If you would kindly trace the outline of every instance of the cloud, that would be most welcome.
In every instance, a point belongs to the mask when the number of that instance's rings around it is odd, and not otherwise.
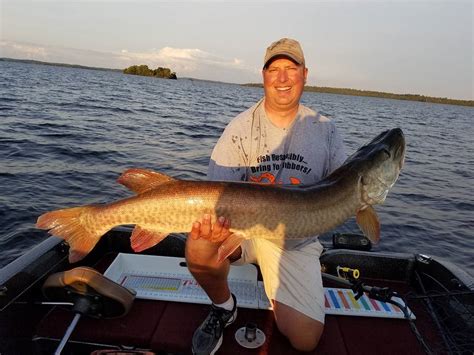
[[[11,57],[16,58],[20,57],[25,59],[46,60],[47,58],[47,51],[45,47],[27,44],[9,42],[5,41],[0,41],[0,52],[1,56],[6,57]]]
[[[259,80],[258,70],[247,65],[243,60],[236,58],[224,58],[197,48],[182,48],[166,47],[144,51],[131,51],[125,48],[114,52],[105,52],[34,44],[9,41],[0,41],[0,56],[19,59],[29,59],[52,62],[75,64],[98,67],[113,68],[123,68],[133,65],[145,64],[151,68],[168,67],[177,73],[179,77],[187,76],[204,79],[234,82],[246,82]]]
[[[245,65],[243,61],[236,58],[230,59],[220,57],[199,49],[165,47],[158,50],[154,49],[146,52],[131,52],[127,50],[122,50],[118,60],[125,64],[137,64],[139,63],[148,65],[152,67],[163,66],[169,67],[176,71],[180,71],[189,74],[204,67],[212,67],[227,68],[231,70],[250,70]]]

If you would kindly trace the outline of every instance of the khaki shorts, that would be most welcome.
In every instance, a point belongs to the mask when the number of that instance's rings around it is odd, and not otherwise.
[[[233,265],[255,263],[259,265],[263,278],[265,290],[268,298],[284,304],[324,324],[324,295],[319,258],[324,247],[317,241],[305,246],[299,250],[285,250],[265,239],[251,239],[245,241],[241,244],[242,250],[241,258],[234,262]]]

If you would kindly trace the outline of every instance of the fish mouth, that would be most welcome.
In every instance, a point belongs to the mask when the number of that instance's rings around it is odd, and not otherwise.
[[[376,201],[379,203],[383,202],[388,194],[389,190],[390,189],[384,189],[386,190],[382,190],[379,194],[375,195],[369,194],[368,197],[372,200]]]
[[[384,201],[390,190],[394,185],[397,179],[395,178],[391,183],[387,183],[386,180],[383,179],[379,176],[377,176],[376,179],[380,184],[382,188],[379,194],[373,195],[369,194],[369,197],[375,200],[380,201]],[[398,178],[398,173],[397,176]]]
[[[382,144],[384,143],[389,145],[390,146],[404,146],[405,142],[405,137],[403,131],[399,128],[392,128],[394,129],[387,130],[381,133],[375,138],[373,139],[371,143],[376,144]]]
[[[402,129],[396,128],[383,132],[356,153],[353,159],[355,164],[361,163],[361,170],[363,173],[363,177],[362,181],[364,185],[365,197],[370,204],[378,204],[382,203],[397,180],[404,163],[405,151],[405,141]]]
[[[393,128],[395,129],[388,130],[381,133],[372,140],[367,143],[346,160],[362,161],[364,160],[371,161],[378,156],[384,160],[389,160],[397,164],[400,169],[401,169],[404,163],[405,149],[405,140],[403,132],[400,128]],[[384,153],[382,157],[380,153]]]
[[[383,149],[394,162],[398,162],[398,168],[401,170],[404,164],[405,158],[405,145],[406,147],[404,132],[399,128],[395,128],[384,132],[378,137],[379,139],[374,140],[375,145],[381,144],[385,147]]]
[[[395,156],[399,158],[400,159],[399,164],[399,169],[401,170],[403,167],[405,163],[405,149],[406,151],[405,145],[403,140],[403,144],[400,144],[400,146],[396,148],[395,152]]]
[[[375,204],[379,204],[383,202],[388,194],[390,190],[394,185],[397,179],[396,178],[390,183],[381,177],[377,175],[373,176],[374,180],[371,182],[366,181],[362,176],[360,181],[364,187],[362,188],[366,193],[365,197],[361,199],[370,205]]]
[[[393,187],[395,183],[396,179],[391,183],[389,184],[384,180],[380,177],[378,175],[376,178],[378,181],[387,191]]]

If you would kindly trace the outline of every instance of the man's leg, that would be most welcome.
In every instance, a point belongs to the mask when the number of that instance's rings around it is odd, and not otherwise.
[[[277,301],[273,301],[274,314],[278,328],[282,334],[286,336],[294,348],[301,351],[311,351],[315,349],[318,344],[324,328],[324,324],[303,314],[288,306]]]
[[[316,347],[324,329],[324,296],[319,259],[322,249],[320,243],[316,242],[306,246],[299,250],[284,250],[269,241],[263,240],[252,240],[257,260],[261,270],[267,295],[272,301],[276,323],[281,333],[287,337],[294,348],[303,351],[311,351]]]

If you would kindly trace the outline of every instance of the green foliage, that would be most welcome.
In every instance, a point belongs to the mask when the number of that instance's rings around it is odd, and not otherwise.
[[[461,100],[435,97],[413,94],[398,94],[382,92],[363,90],[344,88],[319,87],[313,86],[305,86],[304,91],[322,93],[338,94],[342,95],[361,96],[384,98],[389,99],[404,100],[424,102],[456,105],[469,106],[474,106],[474,101],[470,100]],[[258,87],[263,87],[262,84],[250,83],[243,86]]]
[[[133,65],[123,70],[123,73],[126,74],[148,76],[160,78],[173,79],[177,79],[176,73],[171,71],[171,69],[167,68],[159,67],[153,70],[146,65]]]

